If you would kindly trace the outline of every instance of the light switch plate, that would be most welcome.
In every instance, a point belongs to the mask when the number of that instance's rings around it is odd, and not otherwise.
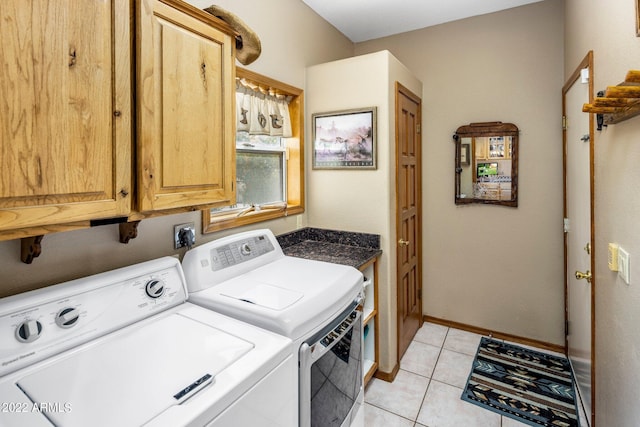
[[[620,246],[618,249],[618,275],[623,279],[626,284],[630,284],[630,265],[629,267],[630,260],[629,253],[622,248]]]

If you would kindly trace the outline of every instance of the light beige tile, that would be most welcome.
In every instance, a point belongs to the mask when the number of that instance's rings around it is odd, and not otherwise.
[[[501,416],[493,412],[464,401],[461,399],[462,389],[432,380],[430,384],[423,404],[418,415],[417,422],[426,426],[433,427],[500,427],[501,423]]]
[[[443,348],[461,353],[467,354],[473,356],[477,353],[478,346],[482,337],[481,335],[456,329],[450,328],[444,343]]]
[[[448,327],[432,323],[425,322],[421,328],[417,332],[413,340],[416,341],[440,347],[443,345],[447,332],[449,328]]]
[[[521,422],[517,420],[510,418],[511,417],[502,416],[502,427],[527,427],[530,425]]]
[[[445,349],[443,349],[441,353],[432,376],[432,379],[460,388],[464,388],[466,384],[473,365],[474,356],[464,354]]]
[[[409,419],[415,420],[423,400],[428,385],[429,379],[424,377],[401,369],[392,383],[375,378],[372,379],[365,392],[365,402],[380,408]]]
[[[442,348],[415,341],[412,341],[400,362],[400,368],[427,377],[431,377],[440,353],[441,349]]]
[[[365,421],[364,425],[367,427],[413,427],[414,425],[413,421],[407,419],[399,416],[392,413],[369,404],[365,404]]]

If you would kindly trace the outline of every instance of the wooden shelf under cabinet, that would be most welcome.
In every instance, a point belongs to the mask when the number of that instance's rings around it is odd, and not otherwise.
[[[627,74],[625,81],[616,86],[611,86],[607,87],[604,97],[598,97],[594,99],[592,104],[584,104],[583,108],[583,112],[599,114],[604,114],[604,124],[616,124],[636,116],[640,114],[640,70],[630,70]]]

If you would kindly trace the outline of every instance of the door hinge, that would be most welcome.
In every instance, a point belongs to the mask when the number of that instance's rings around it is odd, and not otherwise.
[[[564,218],[563,221],[563,232],[566,233],[570,231],[570,222],[569,218]]]
[[[422,289],[420,289],[422,288],[418,289],[418,299],[421,300],[422,300]]]
[[[567,320],[565,320],[565,336],[569,336],[569,321]]]
[[[421,133],[421,125],[417,124],[419,125],[416,125],[416,133],[419,134]]]
[[[562,128],[563,130],[567,130],[567,120],[566,116],[563,115],[562,118]]]

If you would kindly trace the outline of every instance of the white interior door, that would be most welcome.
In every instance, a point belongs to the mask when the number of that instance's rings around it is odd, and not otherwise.
[[[568,222],[566,237],[567,306],[568,332],[567,337],[568,355],[574,370],[579,391],[587,414],[587,418],[591,418],[592,398],[592,291],[593,281],[589,276],[592,272],[592,220],[591,216],[592,200],[591,146],[593,142],[590,130],[590,119],[588,114],[582,112],[582,105],[589,102],[590,85],[578,78],[565,94],[565,109],[566,123],[565,146],[566,159],[565,179],[566,215]]]

